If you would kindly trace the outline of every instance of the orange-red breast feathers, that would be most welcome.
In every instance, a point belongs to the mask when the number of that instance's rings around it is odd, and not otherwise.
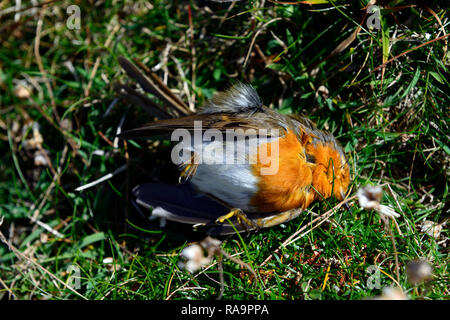
[[[310,186],[312,182],[312,172],[311,164],[307,163],[304,147],[295,134],[289,130],[285,136],[274,142],[263,144],[258,148],[258,159],[256,164],[252,166],[253,174],[259,177],[258,186],[259,191],[254,196],[250,203],[262,212],[266,212],[285,211],[294,208],[306,208],[314,199],[314,194],[310,192]],[[265,163],[260,159],[261,149],[267,148],[267,154],[271,161],[275,161],[278,168],[276,174],[261,175],[261,169],[275,164],[272,163]],[[271,143],[278,143],[278,156],[274,157],[271,153]]]
[[[254,175],[258,176],[258,191],[251,200],[252,205],[262,212],[280,212],[296,208],[307,208],[315,200],[326,199],[333,195],[338,199],[342,199],[349,184],[349,169],[345,159],[339,150],[336,150],[336,143],[314,141],[310,135],[304,132],[299,136],[288,130],[285,136],[276,141],[261,145],[258,150],[258,160],[252,168]],[[261,175],[261,169],[274,163],[263,163],[260,158],[261,149],[266,147],[267,156],[271,156],[271,143],[278,143],[279,153],[278,157],[271,157],[271,161],[277,162],[278,170],[274,175]]]

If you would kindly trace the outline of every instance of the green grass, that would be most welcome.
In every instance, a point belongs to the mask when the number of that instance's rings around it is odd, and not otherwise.
[[[400,284],[411,299],[444,299],[448,294],[448,229],[444,228],[438,240],[420,231],[420,225],[425,219],[440,223],[448,219],[449,155],[449,38],[441,39],[407,52],[449,31],[449,16],[444,2],[432,1],[423,7],[404,1],[383,1],[381,29],[369,33],[364,18],[365,1],[347,1],[311,6],[274,4],[268,1],[237,2],[231,7],[210,2],[130,1],[101,1],[96,5],[80,0],[81,22],[79,30],[68,30],[66,8],[74,2],[59,1],[22,12],[16,23],[8,8],[15,6],[15,1],[1,1],[0,6],[0,140],[0,215],[5,219],[0,229],[10,243],[34,263],[20,257],[2,242],[0,248],[0,298],[37,299],[82,299],[43,270],[74,286],[79,294],[89,299],[206,299],[216,297],[220,292],[218,264],[193,275],[177,268],[178,254],[188,243],[202,239],[204,234],[192,231],[190,227],[170,222],[161,230],[157,220],[147,221],[131,204],[130,188],[142,181],[176,182],[178,173],[169,160],[170,146],[164,142],[150,149],[145,144],[119,143],[119,150],[111,147],[121,118],[126,114],[125,129],[151,120],[144,111],[121,100],[105,115],[116,95],[112,84],[127,81],[117,62],[118,55],[139,59],[150,67],[159,66],[156,71],[181,98],[199,106],[216,91],[224,89],[236,80],[252,83],[267,105],[284,113],[305,113],[323,129],[331,130],[345,148],[352,168],[352,194],[364,184],[385,184],[382,203],[392,207],[402,216],[398,220],[401,236],[392,223],[400,266]],[[350,211],[336,210],[330,220],[283,249],[264,265],[266,258],[292,234],[315,217],[306,214],[288,223],[246,236],[221,237],[224,249],[253,267],[260,277],[257,282],[248,270],[229,260],[224,259],[225,299],[362,299],[380,294],[381,289],[368,287],[370,265],[381,267],[381,288],[392,285],[396,274],[391,238],[376,213],[361,209],[354,200]],[[424,258],[433,266],[433,280],[427,285],[412,286],[407,281],[405,267],[409,260]],[[31,122],[38,123],[50,166],[37,166],[34,160],[40,149],[26,146],[33,133]],[[79,186],[112,172],[128,162],[128,169],[106,182],[80,193],[73,191]],[[354,32],[363,20],[362,27],[354,41],[330,58],[329,54]],[[312,205],[312,211],[320,215],[333,208],[337,201],[330,200]],[[20,80],[32,89],[29,96],[20,99],[15,91]],[[42,23],[39,45],[42,68],[35,50],[41,12]],[[37,223],[35,219],[64,235],[60,239]],[[70,276],[78,272],[81,280],[77,283]],[[112,258],[115,264],[104,264],[104,258]],[[382,69],[373,70],[398,55]],[[193,16],[190,25],[188,5]]]

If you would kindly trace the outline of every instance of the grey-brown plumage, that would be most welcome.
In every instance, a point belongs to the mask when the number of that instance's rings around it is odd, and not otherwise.
[[[216,93],[198,112],[198,114],[228,113],[230,114],[249,113],[260,111],[263,105],[259,96],[255,90],[251,85],[244,84],[239,82],[227,90],[223,92]]]

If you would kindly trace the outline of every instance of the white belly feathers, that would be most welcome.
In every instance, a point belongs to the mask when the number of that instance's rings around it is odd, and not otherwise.
[[[252,136],[240,141],[206,140],[200,138],[196,144],[194,139],[187,139],[179,143],[175,152],[172,156],[176,155],[182,157],[178,151],[183,150],[183,156],[185,160],[189,158],[185,152],[189,154],[195,152],[195,160],[198,164],[197,170],[190,181],[198,190],[206,194],[212,195],[232,208],[239,208],[245,211],[254,212],[258,210],[250,204],[252,198],[258,190],[258,178],[252,171],[252,166],[256,160],[256,156],[260,143],[272,142],[279,137],[267,137],[267,139],[263,139]],[[185,163],[179,159],[173,159],[175,163]]]

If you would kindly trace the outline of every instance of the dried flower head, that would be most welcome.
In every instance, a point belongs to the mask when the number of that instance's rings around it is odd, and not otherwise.
[[[47,159],[43,153],[39,150],[35,152],[34,157],[34,164],[37,166],[47,166],[48,164]]]
[[[395,218],[400,216],[395,210],[388,206],[380,204],[382,197],[382,188],[379,186],[366,186],[358,189],[357,194],[358,200],[361,207],[367,210],[376,210],[380,214],[391,217],[391,218]]]
[[[366,186],[359,189],[358,188],[357,194],[358,200],[361,207],[365,209],[376,209],[379,205],[382,198],[382,190],[380,186]]]
[[[432,221],[426,220],[420,225],[421,229],[421,232],[426,233],[427,235],[436,239],[439,239],[441,234],[442,228],[444,225],[445,227],[446,222],[439,224]]]
[[[386,216],[388,216],[392,218],[397,218],[401,216],[394,210],[394,209],[389,206],[379,204],[379,210],[378,208],[377,212]]]
[[[212,256],[216,254],[221,245],[221,241],[212,237],[208,236],[200,242],[201,247],[207,251],[208,252],[208,256]]]
[[[43,142],[43,137],[40,132],[40,128],[39,123],[35,122],[32,122],[32,123],[25,125],[22,129],[24,135],[27,130],[28,130],[31,125],[32,130],[32,134],[30,138],[26,139],[22,142],[23,148],[26,150],[32,150],[37,149],[42,146]]]
[[[195,272],[204,266],[209,264],[211,262],[211,258],[205,257],[203,248],[199,244],[194,244],[184,248],[181,252],[180,256],[183,260],[178,263],[178,266],[183,269],[185,269],[191,273]]]
[[[414,285],[430,280],[432,276],[432,268],[430,264],[426,261],[424,260],[413,260],[408,263],[406,269],[407,277],[409,282]]]
[[[32,89],[25,83],[27,82],[20,82],[15,86],[14,90],[14,94],[17,98],[22,99],[28,99],[31,95]]]
[[[220,249],[221,241],[208,236],[200,242],[198,244],[196,243],[184,248],[181,252],[179,256],[183,259],[178,264],[179,268],[185,269],[192,273],[207,265],[211,263],[213,256],[220,253]],[[208,254],[205,257],[205,251]]]
[[[108,270],[112,272],[116,272],[120,270],[121,269],[121,265],[117,263],[114,263],[114,259],[111,257],[107,257],[102,260],[102,261],[105,265]]]

